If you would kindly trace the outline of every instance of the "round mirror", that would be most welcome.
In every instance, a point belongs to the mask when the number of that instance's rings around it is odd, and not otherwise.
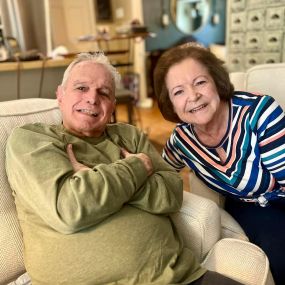
[[[170,9],[171,11],[171,15],[176,26],[180,31],[186,34],[191,34],[206,24],[210,11],[210,7],[209,0],[171,0],[171,5]]]

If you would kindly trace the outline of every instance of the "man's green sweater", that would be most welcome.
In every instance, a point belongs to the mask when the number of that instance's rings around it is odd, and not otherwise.
[[[104,135],[98,138],[79,138],[68,132],[61,126],[52,126],[40,124],[30,124],[13,130],[7,144],[7,174],[14,193],[19,218],[23,232],[25,265],[33,284],[68,284],[72,285],[121,284],[187,284],[201,276],[205,271],[197,262],[189,249],[185,248],[174,227],[169,215],[179,210],[182,202],[182,182],[178,175],[160,156],[144,135],[133,126],[122,124],[113,124],[108,126]],[[144,153],[151,157],[155,172],[149,177],[141,160],[136,157],[121,158],[121,147],[132,153]],[[77,160],[92,169],[74,172],[65,148],[71,142]]]

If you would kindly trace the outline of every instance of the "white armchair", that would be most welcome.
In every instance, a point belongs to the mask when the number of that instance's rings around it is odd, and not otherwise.
[[[218,206],[214,202],[191,193],[185,192],[183,206],[179,213],[173,215],[173,220],[185,241],[185,245],[193,250],[199,260],[207,268],[222,273],[239,281],[245,284],[258,285],[274,285],[268,265],[268,259],[261,249],[247,241],[235,238],[223,238],[221,223],[221,213]],[[56,100],[34,98],[3,102],[0,103],[0,156],[0,245],[0,285],[9,284],[19,285],[30,284],[29,278],[25,271],[23,259],[23,244],[21,232],[17,218],[16,210],[11,190],[8,183],[5,170],[5,147],[7,138],[14,127],[20,125],[31,122],[44,122],[52,124],[57,124],[61,122],[61,117],[57,105]],[[247,238],[241,233],[241,237]],[[241,229],[236,225],[239,231]]]

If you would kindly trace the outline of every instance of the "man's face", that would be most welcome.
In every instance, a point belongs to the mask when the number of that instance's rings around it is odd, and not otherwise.
[[[75,65],[71,71],[65,86],[59,86],[57,93],[57,97],[62,115],[64,127],[70,132],[76,134],[77,136],[98,137],[104,132],[106,125],[110,122],[112,114],[115,109],[115,86],[110,72],[103,65],[90,61],[84,61]]]

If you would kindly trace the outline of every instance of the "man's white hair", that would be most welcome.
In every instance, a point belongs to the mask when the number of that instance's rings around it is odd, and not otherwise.
[[[110,73],[114,81],[115,86],[118,87],[120,86],[121,78],[121,76],[115,67],[110,63],[109,59],[105,55],[103,51],[98,51],[96,52],[87,52],[79,53],[76,57],[69,65],[66,69],[64,73],[61,85],[62,85],[64,88],[69,77],[71,71],[75,65],[81,62],[86,61],[91,61],[102,65],[106,67],[106,68]]]

